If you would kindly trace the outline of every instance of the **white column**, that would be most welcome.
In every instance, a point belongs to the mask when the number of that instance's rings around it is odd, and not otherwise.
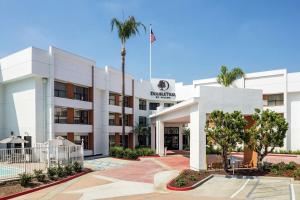
[[[195,170],[205,170],[207,169],[206,162],[206,135],[204,131],[206,117],[205,113],[200,113],[199,109],[197,104],[192,110],[190,118],[191,119],[190,128],[191,126],[190,133],[190,169]]]
[[[155,150],[155,142],[156,144],[155,137],[155,133],[156,135],[155,130],[155,124],[151,124],[151,149]]]
[[[156,153],[161,156],[164,156],[164,124],[163,122],[158,120],[157,122],[156,120]]]
[[[55,137],[54,128],[54,86],[54,50],[52,46],[50,46],[49,49],[49,77],[47,83],[46,105],[47,113],[47,119],[46,117],[47,123],[47,141],[48,139],[52,139]]]
[[[179,150],[183,150],[183,137],[182,133],[183,131],[182,124],[180,124],[179,127]]]

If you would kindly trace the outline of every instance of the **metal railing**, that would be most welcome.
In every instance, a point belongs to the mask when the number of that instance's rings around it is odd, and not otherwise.
[[[33,173],[34,170],[40,169],[46,172],[48,167],[51,167],[61,165],[73,164],[75,162],[79,162],[83,167],[83,149],[82,145],[62,146],[53,146],[37,145],[36,147],[26,148],[18,148],[4,149],[0,149],[0,181],[15,179],[19,177],[19,174],[26,173]]]

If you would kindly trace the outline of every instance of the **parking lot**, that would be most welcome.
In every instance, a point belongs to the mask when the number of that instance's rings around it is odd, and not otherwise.
[[[223,176],[216,176],[211,179],[199,187],[189,192],[193,196],[206,196],[210,198],[238,199],[258,199],[287,200],[300,199],[300,185],[295,182],[295,183],[289,179],[285,178],[270,178],[266,177],[262,178],[226,178]]]

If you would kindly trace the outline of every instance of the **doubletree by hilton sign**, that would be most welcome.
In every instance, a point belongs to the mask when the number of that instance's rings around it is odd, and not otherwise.
[[[170,83],[170,82],[166,80],[152,79],[151,82],[152,82],[152,86],[154,91],[150,91],[150,95],[158,99],[171,99],[176,97],[176,95],[174,91],[175,87],[175,80],[174,83]]]

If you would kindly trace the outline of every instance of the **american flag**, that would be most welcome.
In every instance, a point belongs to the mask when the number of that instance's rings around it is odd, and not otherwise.
[[[152,43],[156,41],[156,38],[151,28],[150,39],[151,44]]]

